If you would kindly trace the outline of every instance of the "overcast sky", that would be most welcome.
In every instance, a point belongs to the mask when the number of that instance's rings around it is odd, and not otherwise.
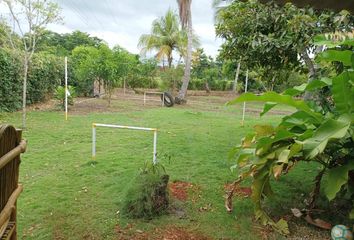
[[[64,21],[64,25],[52,25],[48,27],[52,30],[61,33],[66,33],[75,30],[83,31],[103,39],[111,46],[118,44],[133,53],[139,53],[137,46],[139,37],[143,34],[149,34],[152,21],[159,17],[164,15],[169,8],[177,11],[177,5],[176,0],[56,0],[62,8],[62,14]],[[213,10],[211,6],[211,0],[193,0],[192,9],[194,29],[201,41],[202,47],[208,55],[216,56],[221,41],[215,37]]]

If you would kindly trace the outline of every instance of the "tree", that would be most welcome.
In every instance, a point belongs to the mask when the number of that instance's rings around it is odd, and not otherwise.
[[[12,32],[10,27],[8,25],[4,20],[5,19],[0,19],[0,47],[5,48],[9,48],[9,49],[13,48],[13,45],[17,47],[16,48],[20,45],[21,42],[18,35],[16,33]],[[9,40],[12,39],[12,41]]]
[[[73,50],[73,57],[76,63],[75,70],[75,74],[76,76],[84,87],[85,88],[90,89],[91,93],[95,81],[98,81],[100,85],[103,85],[109,96],[108,101],[110,106],[111,94],[113,89],[115,85],[114,73],[113,69],[115,66],[113,52],[109,47],[105,45],[101,45],[99,48],[82,46],[78,47]]]
[[[314,50],[313,39],[315,35],[329,31],[333,31],[340,23],[337,18],[338,16],[331,12],[318,12],[310,8],[300,9],[289,3],[282,7],[277,6],[273,3],[262,4],[257,1],[250,0],[248,1],[235,1],[220,11],[216,29],[217,35],[225,39],[225,43],[222,46],[221,56],[229,60],[241,58],[246,66],[251,69],[263,68],[267,71],[275,73],[270,79],[277,78],[277,72],[286,69],[292,70],[301,66],[304,61],[311,76],[315,76],[316,72],[313,61],[309,56],[309,53]]]
[[[193,36],[192,17],[191,6],[192,0],[177,0],[179,8],[179,13],[180,19],[182,26],[183,29],[186,29],[188,38],[187,51],[186,57],[185,60],[185,69],[182,86],[175,100],[177,104],[185,103],[186,101],[186,95],[190,79],[191,73],[192,50],[193,44]]]
[[[140,37],[138,47],[141,48],[141,52],[144,54],[149,51],[153,50],[157,51],[156,58],[160,61],[167,59],[169,68],[171,68],[173,59],[173,51],[183,49],[183,46],[180,46],[185,42],[183,39],[186,35],[182,31],[178,21],[178,17],[171,9],[167,11],[166,15],[157,19],[153,21],[152,25],[151,34],[145,34]]]
[[[71,55],[73,49],[74,49],[78,46],[87,46],[98,47],[103,44],[103,40],[96,37],[92,37],[88,34],[80,31],[75,31],[71,33],[61,34],[47,30],[42,33],[41,37],[37,43],[37,47],[36,51],[46,51],[59,56],[67,56]]]
[[[211,56],[207,56],[202,48],[199,48],[193,53],[192,58],[192,69],[191,73],[192,81],[199,80],[201,80],[204,84],[204,88],[208,93],[216,84],[216,89],[219,89],[218,84],[222,78],[222,64],[219,62],[214,60]]]
[[[16,30],[20,35],[22,42],[21,50],[23,51],[23,64],[24,68],[23,73],[23,85],[22,108],[22,128],[26,129],[26,112],[27,90],[27,83],[28,71],[31,60],[35,51],[37,42],[43,31],[44,27],[51,23],[54,23],[60,21],[60,11],[59,7],[56,3],[46,0],[3,0],[7,7],[10,13],[12,24],[8,24],[11,25],[16,26]],[[12,38],[15,29],[12,29],[12,32],[8,33],[9,38],[12,46],[15,50],[16,46]]]
[[[244,94],[229,103],[233,104],[247,101],[266,102],[261,116],[278,104],[283,104],[296,108],[296,112],[286,115],[277,126],[269,125],[261,125],[255,126],[255,133],[249,134],[242,140],[241,144],[233,149],[232,153],[236,158],[236,166],[240,177],[234,182],[235,190],[237,185],[247,178],[252,178],[252,200],[255,205],[255,216],[264,224],[268,224],[285,235],[289,233],[287,222],[281,218],[277,223],[273,221],[262,206],[265,199],[273,195],[272,186],[279,178],[284,177],[302,162],[311,162],[318,165],[318,174],[315,179],[313,189],[306,204],[306,209],[298,212],[299,217],[304,217],[308,222],[318,226],[324,225],[311,218],[316,212],[316,201],[320,194],[320,189],[324,190],[326,196],[330,202],[337,197],[350,199],[352,210],[347,215],[350,219],[354,219],[353,193],[354,185],[354,146],[353,142],[354,120],[354,87],[353,82],[354,76],[353,67],[354,54],[353,50],[354,44],[352,33],[348,34],[341,34],[335,38],[323,36],[318,37],[322,40],[316,40],[318,45],[325,44],[329,49],[317,55],[318,63],[323,64],[322,71],[322,78],[316,79],[309,83],[289,89],[283,93],[268,92],[260,96],[250,93]],[[306,91],[321,91],[322,94],[327,93],[325,98],[319,104],[315,104],[311,101],[305,101],[297,97]],[[232,211],[232,197],[233,191],[231,191],[226,203],[228,210]],[[327,181],[323,181],[323,176],[327,176]]]
[[[135,66],[139,63],[138,56],[130,53],[121,47],[117,46],[112,50],[106,45],[103,44],[97,48],[93,47],[80,46],[74,49],[72,57],[75,67],[75,75],[78,80],[79,90],[83,89],[86,93],[91,94],[95,80],[98,81],[100,85],[103,85],[108,95],[108,103],[110,106],[111,98],[114,88],[118,86],[125,78],[129,78],[135,71]]]

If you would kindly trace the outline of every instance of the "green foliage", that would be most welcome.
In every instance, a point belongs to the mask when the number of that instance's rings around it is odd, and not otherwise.
[[[164,91],[169,90],[167,91],[172,91],[180,87],[182,83],[181,81],[184,73],[184,70],[182,66],[180,65],[175,68],[174,67],[168,68],[166,68],[160,71],[158,75],[160,79],[160,83],[159,85],[160,89]]]
[[[233,104],[248,101],[254,101],[267,102],[262,115],[268,111],[277,104],[284,104],[296,108],[296,112],[283,118],[280,124],[275,127],[267,125],[255,127],[255,133],[245,137],[240,145],[236,147],[232,154],[236,156],[236,166],[240,172],[240,180],[250,177],[253,181],[252,186],[253,193],[252,199],[255,204],[256,217],[264,224],[269,224],[282,233],[286,234],[288,230],[284,222],[274,223],[262,207],[262,200],[272,194],[270,183],[272,177],[276,180],[285,175],[301,161],[309,161],[319,163],[322,171],[328,174],[328,181],[324,183],[325,193],[329,200],[333,200],[341,192],[347,192],[353,197],[349,190],[354,187],[349,182],[353,183],[349,173],[354,170],[354,140],[353,136],[354,130],[354,94],[354,82],[352,65],[348,63],[348,51],[337,48],[327,50],[321,54],[322,60],[341,62],[343,70],[333,77],[320,79],[314,81],[286,91],[282,94],[268,92],[260,96],[249,93],[244,94],[228,104]],[[329,91],[329,99],[317,104],[303,101],[294,97],[306,91]],[[333,101],[334,108],[327,108],[328,101]],[[323,177],[319,177],[315,179],[319,185]],[[351,50],[350,60],[354,58],[354,54]]]
[[[113,87],[117,84],[119,79],[115,78],[114,71],[116,60],[113,52],[107,45],[102,45],[98,48],[81,46],[74,49],[72,55],[73,59],[74,69],[75,75],[78,81],[77,84],[77,89],[80,94],[91,95],[93,89],[93,85],[96,80],[106,87],[105,88],[108,92],[112,91]]]
[[[275,77],[275,84],[281,84],[288,79],[281,76],[282,70],[287,72],[303,68],[303,61],[305,62],[310,72],[313,68],[313,64],[308,55],[314,48],[313,38],[318,34],[333,31],[337,28],[350,30],[353,26],[352,16],[347,12],[335,13],[327,11],[318,12],[310,8],[297,8],[289,2],[283,6],[279,6],[272,2],[265,4],[260,3],[256,0],[248,0],[246,1],[233,1],[228,6],[224,7],[217,12],[216,34],[225,40],[220,55],[224,60],[232,61],[235,66],[237,61],[242,58],[242,65],[251,70],[257,71],[259,77],[266,87],[267,90],[273,90],[274,86],[273,77]]]
[[[41,34],[41,37],[37,43],[37,47],[36,52],[48,52],[52,54],[59,56],[70,56],[73,50],[78,46],[85,46],[98,47],[103,44],[103,40],[96,37],[92,37],[88,34],[80,31],[75,31],[71,33],[61,34],[47,30]]]
[[[104,87],[108,94],[110,95],[114,88],[123,85],[124,79],[128,87],[135,88],[143,87],[146,88],[152,88],[157,87],[157,83],[155,80],[157,65],[156,61],[152,60],[146,60],[140,61],[138,56],[130,53],[126,50],[118,46],[114,47],[112,51],[108,46],[102,44],[98,48],[81,46],[76,48],[73,50],[72,59],[73,70],[76,81],[74,85],[80,95],[92,95],[93,85],[95,81],[99,81]]]
[[[53,55],[48,54],[44,53],[36,53],[33,58],[28,72],[28,94],[27,99],[30,104],[41,102],[47,100],[52,97],[54,91],[56,86],[61,83],[62,78],[63,80],[64,66],[64,60]]]
[[[62,62],[63,60],[52,55],[42,53],[33,55],[32,63],[28,73],[28,86],[27,103],[37,103],[45,100],[51,97],[55,86],[60,84],[64,69]],[[22,85],[23,77],[21,73],[23,73],[22,54],[15,51],[4,49],[0,49],[0,94],[1,98],[0,107],[0,111],[15,111],[21,108]]]
[[[140,172],[133,180],[128,187],[126,194],[123,201],[122,213],[128,217],[133,218],[145,218],[149,219],[162,214],[166,212],[169,204],[168,196],[168,192],[167,185],[168,187],[169,176],[165,174],[165,170],[161,164],[157,164],[155,165],[145,166]]]
[[[0,105],[0,112],[5,111],[15,111],[21,107],[21,94],[22,86],[21,75],[20,75],[22,67],[21,64],[20,55],[12,51],[0,48],[0,100],[1,98]]]
[[[61,101],[61,105],[64,109],[65,107],[65,87],[61,86],[59,86],[55,89],[54,96],[56,99]],[[76,96],[76,91],[74,87],[69,85],[68,88],[68,105],[74,105],[74,99],[77,95]]]
[[[141,36],[139,42],[139,46],[144,54],[149,51],[153,50],[157,51],[156,58],[157,60],[162,61],[167,58],[169,68],[170,66],[171,68],[173,57],[172,53],[175,49],[179,51],[182,56],[184,54],[182,49],[186,49],[187,41],[187,36],[185,32],[181,28],[178,18],[177,14],[172,10],[168,10],[165,16],[159,18],[155,20],[152,24],[151,34],[145,34]]]

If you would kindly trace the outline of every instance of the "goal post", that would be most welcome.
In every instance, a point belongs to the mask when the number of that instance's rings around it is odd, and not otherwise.
[[[163,92],[144,92],[144,99],[143,97],[144,105],[145,107],[147,100],[151,100],[153,101],[152,99],[148,99],[147,96],[148,95],[161,95],[162,97],[162,107],[164,107],[165,103],[165,93]]]
[[[121,129],[125,129],[141,131],[147,131],[152,132],[154,133],[153,140],[153,164],[155,165],[157,162],[157,131],[159,131],[155,128],[135,127],[131,126],[115,125],[109,124],[105,124],[93,123],[92,126],[92,159],[95,159],[96,157],[96,128],[99,127],[114,128]]]

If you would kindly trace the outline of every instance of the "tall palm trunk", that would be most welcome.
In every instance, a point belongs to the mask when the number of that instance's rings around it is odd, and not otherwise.
[[[183,80],[182,86],[177,97],[176,98],[176,103],[185,103],[186,101],[186,96],[189,83],[190,82],[191,70],[192,51],[193,37],[192,18],[190,6],[189,8],[188,20],[187,25],[188,42],[187,49],[187,54],[186,58],[184,75]]]

